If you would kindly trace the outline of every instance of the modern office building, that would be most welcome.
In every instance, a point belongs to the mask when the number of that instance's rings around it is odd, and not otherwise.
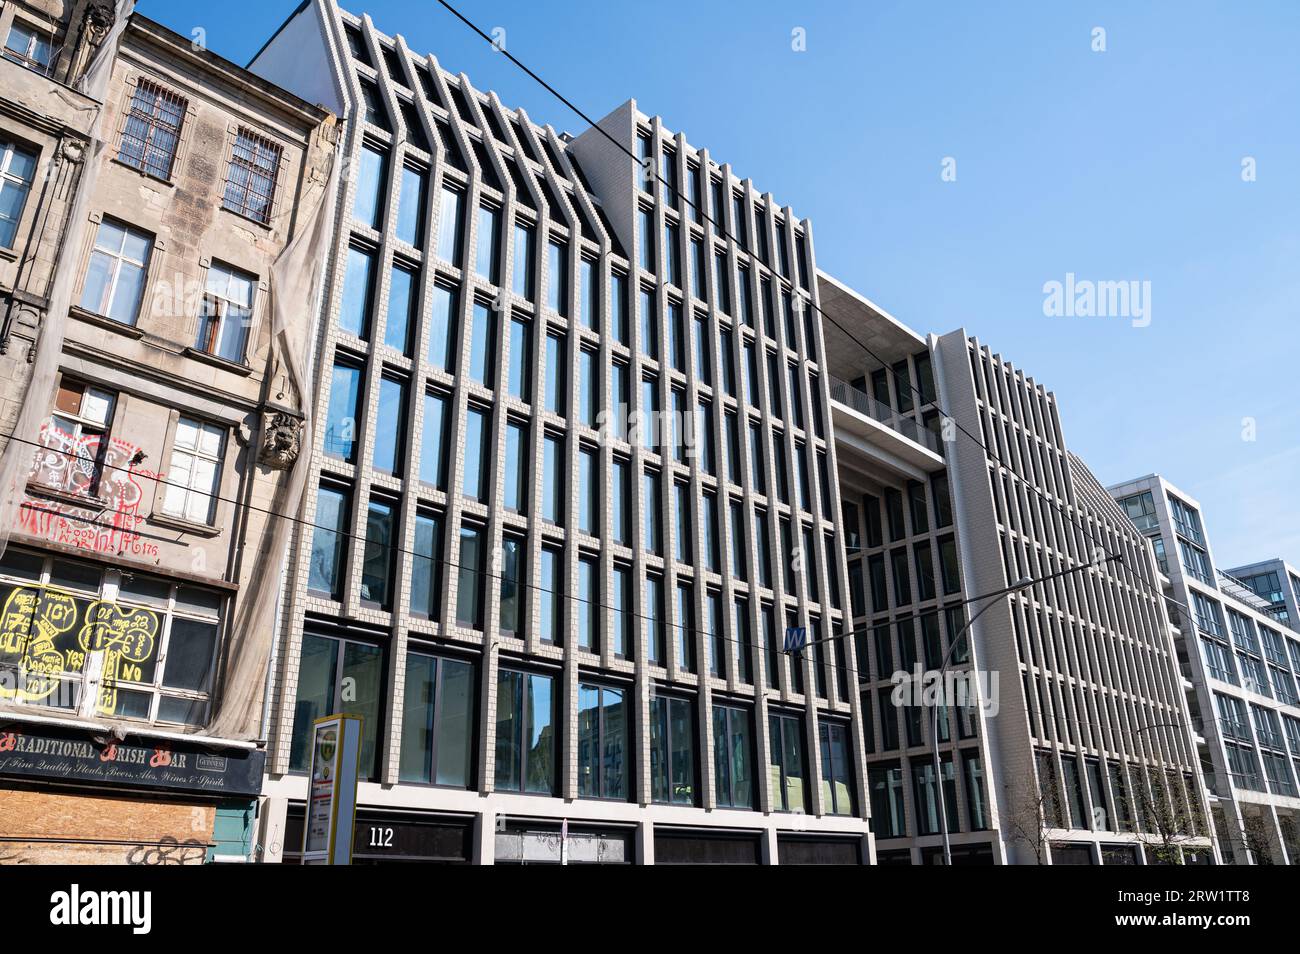
[[[0,3],[0,144],[4,160],[0,225],[4,432],[0,584],[0,860],[17,863],[197,863],[216,858],[247,859],[263,772],[259,717],[270,640],[259,650],[255,634],[269,630],[277,603],[276,511],[291,470],[304,381],[286,378],[294,347],[305,345],[312,318],[285,316],[277,264],[303,229],[309,193],[319,205],[333,148],[328,115],[117,3]]]
[[[1217,569],[1204,512],[1196,500],[1157,474],[1114,485],[1109,490],[1148,538],[1161,572],[1161,584],[1176,621],[1176,642],[1220,853],[1229,864],[1293,864],[1300,860],[1300,697],[1296,680],[1300,673],[1300,638],[1286,623],[1294,618],[1294,572],[1280,559],[1227,572]]]
[[[1280,558],[1267,560],[1229,569],[1224,573],[1246,587],[1268,603],[1267,613],[1279,623],[1295,632],[1300,632],[1300,571]]]
[[[854,641],[845,638],[849,593],[832,421],[810,224],[630,101],[575,138],[542,124],[328,0],[305,1],[251,62],[252,71],[344,116],[344,167],[314,368],[319,387],[307,521],[294,540],[288,610],[272,670],[266,796],[259,837],[267,861],[296,861],[301,846],[311,720],[339,710],[363,715],[362,779],[353,843],[355,862],[867,862],[871,853]],[[786,630],[803,630],[810,644],[801,655],[781,651]]]
[[[879,863],[941,863],[942,854],[930,724],[924,696],[894,696],[895,672],[937,669],[967,620],[976,617],[969,641],[952,650],[957,670],[975,674],[967,704],[940,708],[939,729],[943,798],[954,863],[1130,864],[1212,860],[1200,783],[1173,646],[1152,559],[1142,537],[1064,442],[1055,395],[962,331],[922,339],[858,293],[821,274],[821,295],[854,616],[874,835]],[[1025,579],[1048,580],[991,600],[983,598]]]

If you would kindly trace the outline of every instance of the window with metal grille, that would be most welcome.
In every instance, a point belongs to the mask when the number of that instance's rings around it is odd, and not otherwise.
[[[161,179],[170,179],[187,102],[184,98],[142,78],[134,93],[123,131],[118,159],[124,163]]]
[[[282,150],[279,145],[245,128],[239,128],[229,164],[227,183],[223,203],[224,208],[262,223],[269,223]]]

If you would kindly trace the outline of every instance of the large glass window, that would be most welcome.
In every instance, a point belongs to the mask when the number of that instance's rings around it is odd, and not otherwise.
[[[7,59],[46,76],[50,75],[55,50],[52,44],[52,38],[44,34],[37,28],[15,21],[11,27],[2,54]]]
[[[379,393],[378,420],[385,423],[374,431],[373,466],[377,471],[399,476],[403,467],[406,387],[404,382],[386,376],[381,379]]]
[[[11,142],[0,140],[0,247],[13,248],[17,230],[34,177],[37,158],[35,154],[19,147]]]
[[[802,813],[806,810],[807,791],[806,784],[806,767],[802,734],[802,717],[795,715],[772,712],[769,716],[769,770],[771,781],[774,807],[779,811]]]
[[[500,630],[504,635],[522,638],[525,603],[523,594],[524,568],[524,541],[518,537],[507,535],[502,538],[499,575],[500,591],[498,621]]]
[[[667,645],[664,618],[664,589],[663,577],[656,574],[646,574],[644,593],[645,603],[647,653],[651,663],[661,666],[666,666]]]
[[[473,666],[467,662],[410,651],[406,658],[406,663],[399,775],[400,781],[468,788],[473,781],[471,769],[474,739],[475,682]]]
[[[717,795],[717,804],[721,807],[753,809],[752,740],[752,719],[749,711],[723,706],[714,705],[712,715],[713,721],[715,786]]]
[[[563,644],[563,557],[559,551],[550,547],[543,547],[540,552],[538,582],[540,611],[538,637],[542,642],[558,645]]]
[[[355,246],[349,246],[339,317],[339,326],[342,330],[359,338],[366,338],[368,334],[371,303],[373,293],[375,256],[371,251]]]
[[[458,325],[457,294],[455,290],[438,283],[433,290],[428,349],[428,359],[431,365],[440,370],[451,370],[450,360],[453,337],[453,329]]]
[[[592,329],[597,328],[600,311],[600,295],[599,274],[595,261],[584,256],[580,261],[580,315],[583,326]]]
[[[138,319],[153,239],[146,233],[108,219],[100,222],[81,297],[81,307],[87,311],[108,317],[127,325],[135,325]],[[4,198],[9,199],[13,195],[6,184]]]
[[[483,629],[483,604],[485,553],[484,530],[469,524],[462,526],[460,533],[460,542],[456,620],[457,624],[472,629]]]
[[[650,771],[653,802],[663,804],[694,805],[696,781],[694,706],[690,700],[656,695],[650,699]]]
[[[527,469],[525,462],[528,452],[527,424],[511,420],[506,425],[506,448],[504,466],[504,505],[506,509],[517,512],[524,512],[527,508]]]
[[[542,518],[557,525],[563,521],[564,511],[565,483],[563,476],[564,463],[563,456],[563,437],[556,434],[546,433],[543,442]]]
[[[498,671],[497,684],[495,766],[495,786],[497,790],[552,795],[555,791],[555,765],[557,746],[552,677],[503,669]]]
[[[388,155],[367,143],[361,148],[357,169],[357,184],[354,196],[353,216],[356,220],[373,229],[381,229],[384,204],[384,190]]]
[[[818,728],[821,762],[823,810],[830,814],[848,815],[853,813],[849,736],[848,727],[840,722],[819,721]]]
[[[309,770],[314,720],[340,711],[363,716],[359,771],[361,780],[374,780],[377,772],[377,746],[381,717],[384,674],[383,652],[378,646],[308,633],[303,635],[299,669],[294,723],[290,754],[290,769],[298,773]]]
[[[444,187],[442,191],[439,218],[438,256],[445,261],[459,265],[462,251],[461,209],[464,195],[460,190]]]
[[[514,228],[513,272],[512,287],[514,293],[530,300],[534,293],[534,269],[533,260],[535,240],[535,229],[530,223],[517,221]]]
[[[578,599],[576,604],[578,645],[582,649],[593,652],[597,650],[600,637],[601,596],[597,580],[598,572],[597,558],[590,556],[581,556],[578,562]]]
[[[401,241],[416,247],[423,247],[423,227],[425,200],[428,174],[426,170],[407,165],[403,167],[395,236]]]
[[[348,490],[331,485],[322,485],[319,489],[310,558],[308,580],[309,589],[337,599],[340,593],[350,506]]]
[[[901,837],[906,835],[902,770],[897,764],[873,765],[869,771],[869,784],[872,806],[872,830],[877,838]]]
[[[498,267],[499,226],[501,213],[498,208],[488,205],[481,205],[479,211],[476,244],[475,270],[477,275],[493,283],[497,283]]]
[[[476,300],[473,305],[470,331],[471,335],[468,371],[470,378],[477,383],[488,387],[492,387],[493,363],[493,327],[492,314],[488,303]]]
[[[413,315],[417,314],[418,296],[415,290],[418,280],[416,272],[409,266],[395,265],[391,271],[390,290],[385,327],[385,344],[404,354],[409,350]]]
[[[373,498],[368,505],[366,534],[360,588],[360,597],[363,602],[372,603],[387,608],[391,600],[395,538],[395,506],[387,501]]]
[[[415,533],[410,600],[411,614],[429,619],[437,619],[440,615],[439,607],[441,583],[442,522],[440,517],[426,513],[417,513],[415,520]]]
[[[426,392],[424,400],[423,432],[421,446],[420,481],[438,489],[444,489],[446,464],[445,437],[447,396],[432,392]]]
[[[579,795],[583,797],[626,800],[628,792],[627,744],[627,725],[624,690],[609,687],[580,684],[578,695],[578,738],[577,742]]]
[[[216,494],[219,484],[224,443],[224,428],[189,417],[180,417],[177,423],[162,504],[162,512],[197,523],[208,524],[213,518]]]
[[[464,469],[462,483],[462,493],[474,500],[486,501],[489,487],[487,462],[485,457],[488,438],[488,410],[469,406],[467,410],[464,455]]]
[[[254,276],[228,267],[218,262],[213,262],[207,273],[206,291],[201,304],[196,349],[235,363],[244,363],[251,321],[254,291],[256,280]]]
[[[563,416],[566,412],[566,396],[567,376],[565,339],[559,335],[548,334],[546,340],[546,364],[544,372],[545,380],[545,410],[552,413]]]
[[[552,240],[548,245],[548,272],[547,305],[554,312],[566,318],[568,314],[568,246]]]

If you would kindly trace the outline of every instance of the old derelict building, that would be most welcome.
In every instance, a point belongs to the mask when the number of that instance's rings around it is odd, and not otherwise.
[[[304,226],[311,195],[322,196],[332,144],[327,114],[140,16],[127,16],[131,4],[77,3],[41,5],[5,3],[0,23],[6,34],[5,97],[31,91],[23,111],[7,107],[2,118],[8,171],[24,168],[7,157],[22,154],[48,173],[28,179],[26,202],[18,202],[5,277],[15,276],[5,323],[6,461],[16,462],[8,540],[0,572],[0,854],[18,862],[188,862],[249,855],[254,804],[261,785],[260,690],[264,675],[247,623],[259,577],[279,578],[271,541],[303,400],[286,366],[308,323],[273,334],[272,265]],[[100,64],[81,91],[68,61]],[[70,125],[47,104],[71,102],[84,118]],[[97,47],[84,57],[67,53],[89,29]]]

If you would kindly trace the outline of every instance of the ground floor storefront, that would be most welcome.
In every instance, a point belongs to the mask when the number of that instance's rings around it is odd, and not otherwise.
[[[265,758],[256,748],[157,736],[106,736],[103,731],[11,719],[0,723],[0,864],[193,865],[216,861],[246,861],[253,855],[257,800]]]

